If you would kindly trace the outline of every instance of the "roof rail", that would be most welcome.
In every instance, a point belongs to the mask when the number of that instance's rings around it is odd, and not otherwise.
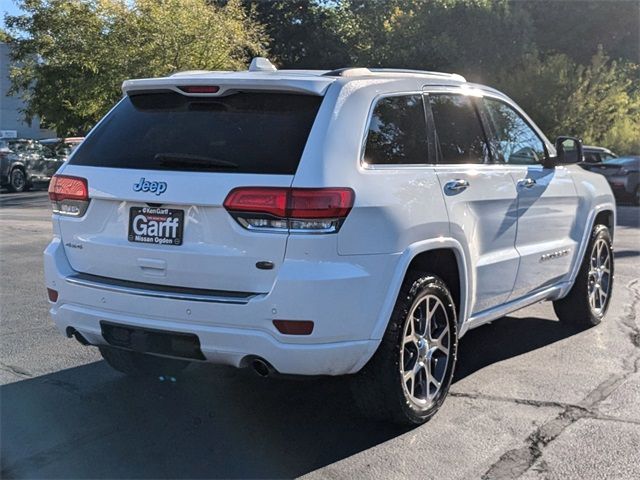
[[[445,73],[441,72],[426,71],[410,69],[382,68],[372,68],[350,67],[346,68],[340,68],[324,73],[323,76],[339,76],[341,77],[350,76],[369,75],[379,73],[399,73],[416,74],[433,76],[451,79],[463,82],[467,80],[462,76],[458,74]]]
[[[372,72],[368,68],[358,67],[346,67],[332,70],[321,75],[324,76],[339,76],[343,77],[347,76],[366,75]]]

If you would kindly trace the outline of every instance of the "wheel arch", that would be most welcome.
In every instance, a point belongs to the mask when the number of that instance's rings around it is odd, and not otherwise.
[[[398,297],[399,292],[407,273],[414,269],[420,269],[438,276],[446,283],[453,296],[458,317],[458,330],[469,316],[470,300],[473,289],[473,285],[468,260],[469,256],[460,242],[452,238],[438,238],[419,242],[410,246],[402,253],[391,282],[386,297],[371,338],[378,340],[382,338],[386,329]]]
[[[613,241],[616,222],[616,213],[615,204],[606,203],[597,206],[591,211],[585,224],[585,229],[582,233],[582,238],[578,246],[578,249],[572,264],[568,280],[567,285],[556,299],[561,299],[567,295],[571,289],[577,276],[588,245],[592,230],[596,224],[605,224],[609,229]]]
[[[14,169],[19,168],[25,172],[25,176],[27,174],[27,170],[26,166],[23,161],[18,160],[11,163],[8,170],[9,173],[14,170]]]
[[[614,233],[615,221],[615,215],[614,210],[605,208],[597,212],[589,231],[593,230],[593,227],[598,224],[602,224],[608,227],[613,240]]]

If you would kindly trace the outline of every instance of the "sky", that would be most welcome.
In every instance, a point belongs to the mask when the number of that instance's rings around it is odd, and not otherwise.
[[[14,0],[0,0],[0,27],[4,28],[5,24],[4,23],[4,18],[6,14],[13,15],[20,14],[21,10],[17,6]]]

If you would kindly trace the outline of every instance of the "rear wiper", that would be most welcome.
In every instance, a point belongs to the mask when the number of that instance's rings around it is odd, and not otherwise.
[[[239,165],[228,161],[203,156],[181,153],[159,153],[155,155],[154,159],[158,161],[163,165],[168,166],[190,166],[232,169],[239,168]]]

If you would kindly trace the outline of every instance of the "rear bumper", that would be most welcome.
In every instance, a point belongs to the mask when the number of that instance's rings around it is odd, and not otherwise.
[[[60,240],[55,238],[45,251],[45,274],[47,287],[58,291],[58,301],[51,306],[50,313],[59,330],[66,335],[70,327],[76,330],[93,345],[107,344],[102,335],[100,322],[104,321],[142,328],[194,334],[198,337],[205,361],[242,367],[246,358],[257,356],[267,361],[280,373],[303,375],[338,375],[358,372],[376,351],[379,340],[371,337],[389,286],[384,280],[389,279],[398,259],[397,255],[380,255],[343,257],[333,265],[325,261],[316,263],[300,261],[284,262],[273,290],[269,294],[255,296],[243,304],[151,297],[107,290],[68,281],[76,272],[71,269]],[[315,324],[313,334],[306,336],[281,335],[273,325],[273,319],[312,320]]]

